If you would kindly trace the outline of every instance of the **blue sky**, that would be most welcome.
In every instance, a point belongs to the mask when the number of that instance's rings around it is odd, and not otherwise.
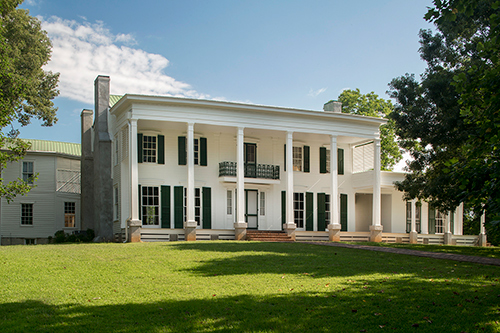
[[[37,121],[21,130],[21,136],[25,138],[80,142],[80,111],[85,108],[93,109],[93,81],[98,74],[111,76],[111,94],[137,93],[211,99],[318,110],[330,99],[336,99],[343,89],[360,89],[362,93],[374,92],[387,99],[386,91],[391,80],[408,72],[418,75],[424,71],[425,65],[418,55],[418,29],[433,27],[423,19],[431,0],[346,0],[272,1],[246,0],[110,1],[27,0],[21,7],[29,10],[31,15],[39,18],[53,43],[52,61],[45,67],[60,74],[60,96],[55,99],[59,121],[51,128],[42,128]]]

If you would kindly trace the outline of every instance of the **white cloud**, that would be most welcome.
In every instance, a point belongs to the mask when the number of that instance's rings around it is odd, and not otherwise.
[[[201,94],[192,89],[190,85],[176,80],[163,72],[170,62],[162,55],[149,53],[143,50],[132,48],[125,45],[132,45],[136,43],[132,35],[124,34],[113,35],[101,21],[93,24],[86,22],[82,24],[72,20],[64,20],[54,16],[48,20],[41,18],[43,29],[46,30],[53,44],[52,57],[45,69],[60,73],[60,80],[59,84],[60,96],[91,104],[93,100],[93,83],[97,75],[109,75],[111,79],[111,94],[118,94],[132,93],[139,94],[162,95],[196,98],[209,98],[209,96]]]
[[[308,96],[312,97],[316,97],[327,90],[327,89],[328,88],[324,87],[317,90],[314,90],[311,88],[308,94]]]

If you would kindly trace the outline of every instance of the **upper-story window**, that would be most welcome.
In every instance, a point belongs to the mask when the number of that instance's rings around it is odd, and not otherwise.
[[[143,162],[156,163],[157,142],[157,138],[156,136],[152,136],[144,135],[143,138],[143,143],[142,147],[143,153]]]
[[[164,135],[149,135],[138,133],[138,163],[152,163],[163,164],[165,163],[164,152]]]
[[[302,147],[295,147],[294,145],[293,150],[293,171],[302,171],[303,155]]]
[[[193,149],[194,165],[207,166],[207,139],[202,137],[193,139]],[[187,138],[184,136],[178,136],[178,165],[187,165]]]
[[[330,163],[331,159],[331,154],[330,150],[324,147],[320,147],[320,173],[330,173],[331,167]],[[338,147],[337,152],[337,172],[340,176],[344,174],[344,149]]]
[[[29,162],[23,161],[22,170],[22,175],[23,181],[27,183],[28,184],[33,184],[34,176],[34,162]]]

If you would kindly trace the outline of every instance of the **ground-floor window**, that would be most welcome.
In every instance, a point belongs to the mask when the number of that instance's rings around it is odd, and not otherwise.
[[[233,208],[231,207],[233,206],[232,199],[232,190],[227,190],[227,215],[231,215],[232,213]]]
[[[142,186],[142,219],[143,225],[159,225],[159,188],[155,186]]]
[[[25,203],[21,204],[21,225],[33,225],[33,204],[31,203]]]
[[[195,222],[196,220],[198,226],[202,225],[201,224],[201,189],[199,188],[195,188],[195,201]],[[184,221],[187,221],[187,188],[184,188]]]
[[[330,206],[330,196],[329,194],[325,194],[325,223],[327,227],[331,222]]]
[[[406,206],[406,231],[407,233],[411,232],[412,207],[412,203],[411,201],[407,201]],[[415,206],[415,220],[417,234],[421,232],[421,203],[417,202]]]
[[[438,233],[444,233],[444,227],[446,220],[446,215],[443,213],[437,210],[436,209],[435,222],[435,232]]]
[[[64,202],[64,226],[67,228],[74,228],[75,226],[76,206],[75,202]]]
[[[294,221],[296,225],[297,228],[304,228],[304,193],[295,193],[293,194],[294,210]]]
[[[262,216],[265,216],[266,204],[266,193],[264,192],[260,192],[260,211],[259,209],[261,217]]]

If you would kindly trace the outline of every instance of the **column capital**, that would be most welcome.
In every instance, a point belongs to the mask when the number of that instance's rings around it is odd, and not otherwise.
[[[336,144],[337,140],[337,135],[331,134],[330,136],[331,142],[335,142]]]
[[[129,118],[128,121],[129,124],[134,124],[136,125],[138,121],[138,119],[133,118]]]

